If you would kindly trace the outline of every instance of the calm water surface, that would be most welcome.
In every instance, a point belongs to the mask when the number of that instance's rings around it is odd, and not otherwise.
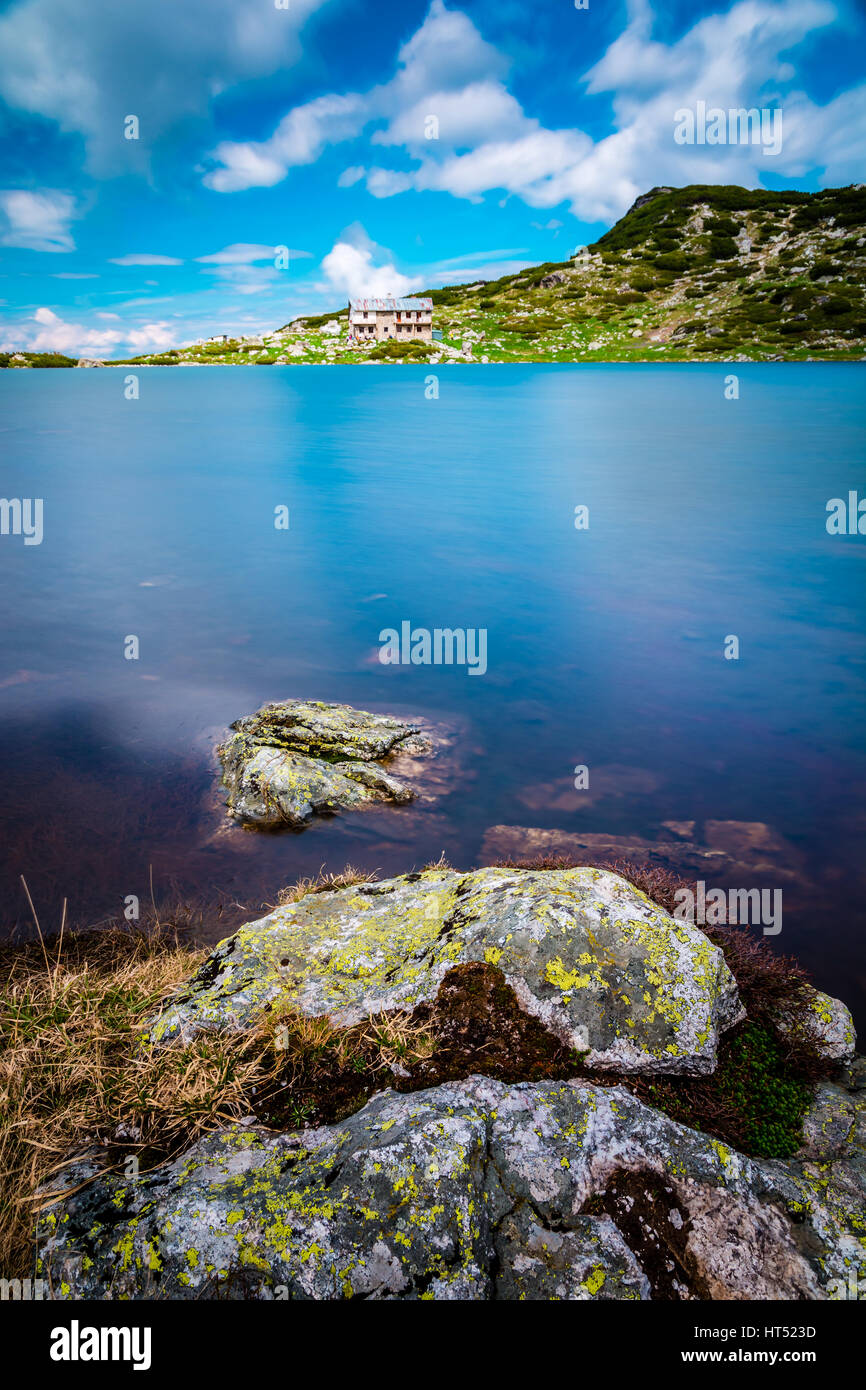
[[[740,400],[724,399],[725,366],[467,367],[440,370],[440,399],[425,399],[425,368],[142,369],[140,400],[124,400],[122,371],[0,371],[0,494],[44,499],[44,543],[0,536],[3,635],[0,662],[3,853],[0,884],[4,930],[26,933],[27,910],[17,876],[24,872],[44,923],[56,927],[64,895],[78,925],[115,913],[126,895],[194,895],[225,909],[205,930],[212,940],[299,875],[352,862],[390,874],[445,855],[460,868],[479,862],[484,831],[498,824],[673,839],[664,822],[728,820],[763,823],[784,840],[798,875],[784,881],[784,929],[773,945],[804,958],[820,984],[862,1009],[866,997],[864,843],[864,538],[827,535],[825,503],[861,487],[866,416],[860,365],[740,365]],[[230,721],[273,698],[319,698],[438,719],[460,732],[454,788],[435,804],[328,820],[299,835],[221,834],[211,745]],[[382,667],[378,632],[406,620],[418,627],[487,628],[489,671],[481,678],[454,667]],[[589,765],[591,797],[571,791],[574,765]],[[723,887],[781,886],[770,868],[749,878]],[[141,660],[124,660],[124,637],[139,636]],[[274,530],[274,507],[290,507],[290,531]],[[740,637],[740,661],[723,659],[727,635]],[[574,507],[589,506],[590,529],[575,531]]]

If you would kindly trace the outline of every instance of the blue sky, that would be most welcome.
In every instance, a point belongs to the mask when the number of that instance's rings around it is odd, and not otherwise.
[[[652,185],[709,182],[808,189],[861,181],[866,143],[866,14],[860,0],[593,0],[582,10],[571,0],[174,0],[0,0],[0,341],[3,345],[114,357],[174,345],[221,331],[249,333],[282,325],[296,314],[342,305],[350,293],[400,292],[503,274],[528,263],[564,258],[574,246],[593,240]],[[676,111],[703,101],[712,106],[782,108],[783,148],[769,156],[760,145],[678,145],[673,137]],[[274,248],[289,247],[288,267],[274,266]],[[138,139],[124,138],[129,115],[138,118]]]

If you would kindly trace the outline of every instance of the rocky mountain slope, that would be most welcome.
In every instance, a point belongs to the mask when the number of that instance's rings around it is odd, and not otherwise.
[[[712,185],[652,189],[595,244],[565,261],[547,263],[495,281],[423,291],[434,300],[434,325],[443,338],[431,344],[348,345],[345,305],[329,314],[297,319],[265,338],[200,344],[171,353],[133,360],[156,363],[348,363],[409,360],[437,362],[588,361],[847,359],[862,357],[866,340],[866,185],[813,193],[773,192]]]

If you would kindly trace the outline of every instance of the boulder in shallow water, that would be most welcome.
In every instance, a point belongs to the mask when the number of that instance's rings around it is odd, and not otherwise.
[[[240,822],[261,828],[302,827],[317,815],[355,809],[372,802],[404,803],[413,800],[415,792],[387,771],[381,763],[396,752],[423,753],[426,744],[418,726],[344,705],[305,701],[287,701],[266,705],[255,714],[240,719],[231,725],[232,734],[217,750],[222,765],[229,815]]]

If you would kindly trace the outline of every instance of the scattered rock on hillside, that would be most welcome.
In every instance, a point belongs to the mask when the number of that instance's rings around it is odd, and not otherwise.
[[[648,1107],[622,1087],[602,1088],[573,1081],[508,1084],[475,1076],[406,1096],[384,1090],[352,1117],[336,1125],[282,1134],[237,1125],[207,1137],[175,1161],[135,1179],[102,1176],[50,1211],[38,1270],[59,1298],[184,1299],[223,1297],[251,1299],[640,1300],[650,1299],[818,1300],[834,1296],[863,1259],[852,1204],[862,1203],[862,1175],[849,1137],[851,1115],[863,1116],[862,1092],[822,1095],[811,1147],[800,1164],[752,1160]],[[72,1187],[94,1175],[95,1165],[65,1171],[60,1182]]]
[[[277,1000],[290,1002],[307,1016],[326,1017],[336,1026],[349,1027],[383,1011],[413,1009],[434,999],[446,974],[456,966],[483,961],[501,971],[523,1011],[540,1021],[562,1044],[583,1054],[586,1068],[623,1073],[708,1074],[715,1068],[718,1036],[743,1016],[734,981],[721,953],[698,929],[674,919],[617,874],[591,868],[535,872],[490,868],[468,873],[439,869],[308,895],[247,925],[217,946],[198,973],[171,999],[149,1032],[155,1042],[219,1027],[242,1027]]]

